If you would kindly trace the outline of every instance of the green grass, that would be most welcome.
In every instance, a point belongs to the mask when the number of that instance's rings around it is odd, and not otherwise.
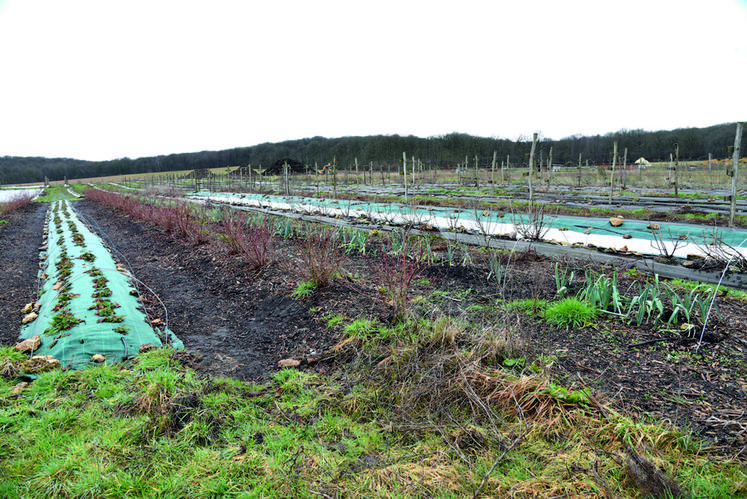
[[[586,302],[574,297],[569,297],[548,305],[544,313],[544,319],[555,326],[561,328],[581,327],[588,324],[600,314],[600,311]]]
[[[375,320],[359,318],[346,325],[344,329],[347,336],[366,339],[371,337],[379,330],[379,326]]]
[[[77,200],[78,198],[70,194],[64,185],[50,185],[49,187],[45,188],[43,192],[35,201],[38,202],[50,202],[63,199],[72,200]],[[76,191],[81,188],[74,185],[70,188]]]
[[[716,285],[700,283],[699,282],[679,279],[673,279],[667,282],[675,288],[691,290],[697,288],[705,294],[712,296],[716,288]],[[718,287],[720,293],[725,294],[727,297],[742,301],[747,301],[747,291],[722,285]]]
[[[295,299],[303,299],[308,297],[312,295],[316,289],[316,285],[311,281],[306,281],[304,280],[299,283],[291,294],[291,297]]]
[[[529,315],[542,315],[547,307],[548,305],[548,300],[531,298],[527,298],[525,299],[518,299],[510,301],[506,305],[506,310],[510,312],[517,312]]]
[[[694,439],[661,423],[636,422],[611,410],[606,418],[589,408],[588,391],[561,387],[539,368],[532,370],[482,368],[470,345],[486,341],[487,333],[457,320],[413,321],[391,328],[361,317],[344,325],[345,336],[368,340],[368,349],[332,376],[291,369],[276,372],[261,384],[200,376],[182,366],[171,349],[154,350],[125,365],[98,365],[82,371],[54,371],[42,374],[28,388],[13,396],[14,377],[0,377],[0,497],[466,497],[480,488],[480,497],[508,497],[597,496],[605,491],[609,497],[643,497],[625,470],[620,436],[699,497],[736,497],[747,493],[747,475],[742,465],[704,452]],[[25,357],[5,346],[0,351],[2,371]]]
[[[74,192],[80,195],[84,194],[86,190],[90,189],[91,187],[85,184],[79,183],[81,182],[77,182],[75,183],[71,183],[70,185],[70,189]]]
[[[327,327],[331,329],[339,325],[340,325],[346,320],[344,316],[340,315],[331,315],[327,317],[326,316]]]

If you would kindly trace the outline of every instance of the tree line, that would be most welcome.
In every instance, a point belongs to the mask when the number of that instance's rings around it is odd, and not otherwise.
[[[133,159],[123,158],[106,161],[88,161],[69,158],[20,157],[8,156],[0,157],[0,184],[42,182],[46,176],[50,180],[74,179],[115,175],[123,175],[248,165],[257,168],[268,166],[282,158],[292,158],[315,169],[334,161],[339,168],[350,168],[357,159],[360,166],[372,164],[376,167],[400,163],[403,152],[433,167],[451,167],[466,162],[487,167],[492,163],[493,153],[497,153],[498,163],[509,161],[512,167],[527,165],[532,138],[524,137],[516,140],[480,137],[459,133],[445,135],[423,138],[414,136],[384,135],[331,138],[315,137],[222,150],[181,153]],[[545,162],[552,148],[552,163],[559,165],[576,165],[579,158],[591,165],[611,163],[614,142],[618,142],[620,149],[627,148],[630,162],[642,157],[650,161],[668,161],[678,144],[680,161],[707,160],[710,152],[717,159],[729,157],[728,148],[734,144],[735,122],[702,128],[685,128],[666,131],[622,130],[603,135],[583,136],[578,135],[556,140],[542,137],[537,145],[536,156]]]

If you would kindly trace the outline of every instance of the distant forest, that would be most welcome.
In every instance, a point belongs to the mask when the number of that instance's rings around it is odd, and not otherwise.
[[[223,150],[182,153],[134,159],[124,158],[106,161],[88,161],[66,158],[18,157],[8,156],[0,157],[0,184],[42,182],[45,176],[51,180],[74,179],[93,177],[250,165],[255,168],[266,167],[284,159],[318,168],[335,160],[339,168],[351,167],[357,159],[359,165],[393,165],[401,162],[403,152],[432,166],[454,166],[468,159],[472,167],[477,156],[480,166],[489,166],[496,151],[498,165],[509,157],[511,166],[526,165],[531,147],[531,137],[512,140],[471,136],[466,134],[453,133],[448,135],[425,138],[412,136],[386,135],[332,138],[316,137]],[[558,140],[541,139],[536,154],[541,158],[547,158],[552,147],[552,163],[558,165],[577,165],[580,153],[582,162],[588,161],[590,165],[611,163],[613,142],[617,140],[620,159],[624,148],[628,149],[627,161],[632,162],[641,157],[651,161],[668,161],[678,143],[680,161],[707,160],[709,152],[716,160],[729,157],[728,148],[734,145],[736,123],[729,123],[703,128],[687,128],[665,131],[623,130],[601,136],[573,136]]]

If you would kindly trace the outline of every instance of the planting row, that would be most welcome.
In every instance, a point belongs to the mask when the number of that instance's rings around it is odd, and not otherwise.
[[[526,214],[511,213],[507,216],[502,212],[479,209],[463,209],[427,206],[411,206],[387,203],[348,201],[303,197],[201,192],[190,195],[192,199],[215,203],[293,211],[299,213],[356,219],[391,224],[412,224],[423,228],[479,234],[483,236],[555,242],[560,245],[610,249],[621,253],[685,258],[693,255],[744,259],[747,252],[739,246],[747,239],[747,231],[734,229],[709,230],[684,224],[653,224],[645,221],[625,220],[621,217],[603,218],[557,217],[546,214],[541,205],[537,205]]]
[[[384,239],[382,231],[341,228],[335,230],[308,226],[302,227],[281,216],[273,225],[267,217],[249,215],[240,211],[194,205],[180,201],[167,206],[144,203],[136,198],[98,191],[93,197],[152,223],[159,223],[175,234],[192,241],[197,238],[188,234],[195,231],[205,237],[214,237],[232,255],[242,255],[252,268],[259,268],[274,260],[276,238],[297,240],[300,258],[291,266],[301,281],[293,296],[301,299],[327,284],[342,267],[346,255],[355,252],[368,257],[373,279],[380,284],[395,317],[403,320],[408,314],[408,295],[412,281],[428,265],[464,266],[472,264],[470,252],[462,245],[435,235],[427,237],[411,237],[408,229],[394,229]],[[644,322],[655,324],[682,325],[681,334],[693,337],[697,334],[696,325],[705,327],[712,308],[715,289],[702,285],[684,291],[660,282],[656,275],[650,280],[641,280],[625,289],[618,289],[616,272],[610,277],[586,272],[585,279],[577,279],[572,272],[556,267],[557,298],[570,298],[559,304],[561,320],[552,322],[561,327],[580,327],[602,313],[639,327]],[[487,278],[499,287],[507,285],[513,251],[486,249],[483,254],[490,271]],[[576,303],[581,303],[592,311],[591,315],[577,314]],[[546,306],[535,301],[533,308]]]
[[[39,195],[40,191],[37,189],[31,190],[28,189],[24,190],[18,190],[0,191],[0,217],[1,217],[26,205]]]
[[[99,238],[80,221],[68,201],[57,201],[51,205],[45,225],[45,241],[41,249],[40,291],[37,302],[27,305],[20,336],[27,341],[27,348],[40,357],[49,356],[46,363],[40,360],[39,366],[44,366],[55,360],[66,366],[80,368],[92,362],[127,360],[137,355],[140,350],[169,344],[176,348],[183,348],[182,344],[167,328],[167,324],[149,320],[139,299],[139,294],[133,286],[131,275],[121,266],[116,264],[111,254]]]

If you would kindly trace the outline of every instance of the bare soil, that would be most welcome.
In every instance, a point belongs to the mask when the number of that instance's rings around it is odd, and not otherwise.
[[[293,242],[277,242],[275,263],[252,272],[240,257],[230,256],[217,242],[195,246],[174,239],[161,230],[88,201],[78,201],[74,207],[105,240],[111,241],[115,255],[146,286],[140,286],[149,314],[162,318],[187,346],[183,360],[201,373],[250,380],[261,379],[276,369],[278,361],[287,357],[302,361],[302,368],[331,372],[342,362],[328,352],[340,339],[341,331],[327,326],[326,317],[337,314],[355,317],[362,315],[387,320],[392,313],[369,274],[370,259],[352,255],[346,265],[353,278],[339,279],[302,301],[288,297],[301,278],[293,271],[298,252]],[[746,303],[722,296],[717,299],[720,315],[709,322],[705,342],[696,355],[696,341],[675,328],[648,325],[633,327],[607,316],[590,326],[568,330],[554,328],[538,317],[517,314],[512,327],[525,345],[527,358],[551,359],[553,373],[569,387],[589,387],[616,409],[685,427],[725,454],[747,459],[747,310]],[[533,297],[551,299],[555,296],[554,261],[529,252],[513,255],[507,284],[500,289],[487,278],[489,271],[482,253],[474,250],[469,266],[432,266],[424,269],[413,291],[431,296],[419,309],[420,314],[436,307],[448,315],[465,317],[473,323],[494,324],[503,317],[496,310],[496,300]],[[35,204],[7,217],[8,223],[0,226],[0,342],[11,345],[17,338],[23,305],[35,298],[38,254],[46,205]],[[582,276],[589,262],[562,261]],[[621,289],[638,277],[620,273]],[[612,272],[611,268],[597,267],[598,272]]]
[[[32,203],[3,217],[7,223],[0,224],[0,340],[4,345],[16,343],[20,329],[20,321],[23,317],[21,311],[25,304],[36,299],[39,265],[39,248],[42,244],[44,219],[48,205],[39,203]]]

